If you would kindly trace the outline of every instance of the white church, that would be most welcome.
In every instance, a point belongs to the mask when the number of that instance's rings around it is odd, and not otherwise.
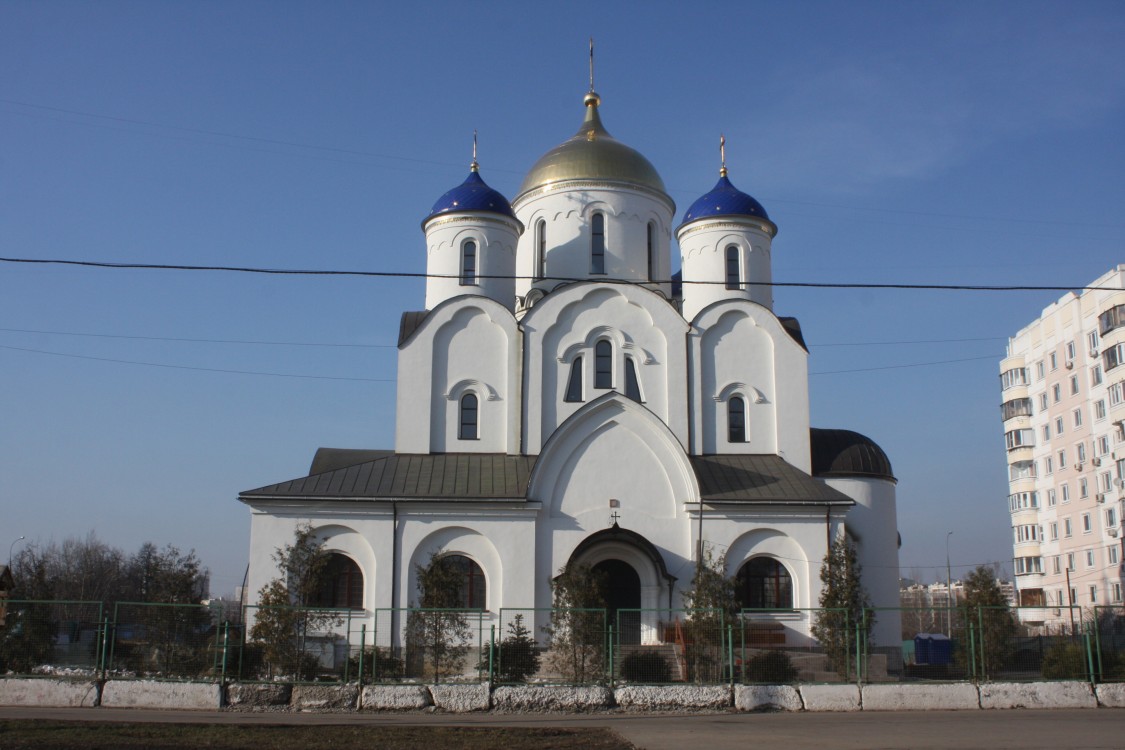
[[[588,92],[579,130],[534,163],[511,202],[483,182],[475,158],[465,182],[443,194],[423,221],[427,275],[424,310],[402,313],[399,340],[395,450],[319,449],[306,476],[240,493],[252,514],[248,592],[256,592],[279,573],[270,555],[310,523],[332,556],[331,581],[319,604],[350,608],[373,624],[378,611],[417,603],[415,568],[438,554],[452,556],[463,573],[462,604],[498,622],[501,608],[550,608],[552,578],[569,564],[589,564],[609,576],[611,609],[679,609],[702,546],[723,557],[745,608],[776,610],[783,634],[773,642],[797,647],[808,643],[808,609],[818,606],[820,567],[830,541],[846,535],[856,545],[866,586],[876,606],[898,606],[896,481],[885,452],[867,437],[845,430],[810,428],[807,349],[797,319],[775,315],[770,283],[772,244],[778,230],[760,203],[731,184],[724,162],[718,182],[679,217],[657,170],[644,156],[610,135],[602,124],[599,95]],[[898,614],[880,613],[872,639],[883,648],[900,644]],[[658,639],[660,614],[652,614],[621,638],[635,643]],[[680,272],[672,270],[673,238],[680,252]]]

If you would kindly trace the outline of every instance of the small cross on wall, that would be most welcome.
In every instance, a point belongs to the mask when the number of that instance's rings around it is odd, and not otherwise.
[[[615,510],[610,516],[612,524],[616,526],[620,516]]]

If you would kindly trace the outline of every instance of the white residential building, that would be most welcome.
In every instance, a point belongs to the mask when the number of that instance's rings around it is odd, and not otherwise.
[[[1122,603],[1122,517],[1125,481],[1125,290],[1125,265],[1120,265],[1093,281],[1087,291],[1067,293],[1008,341],[1007,355],[1001,362],[1002,417],[1009,476],[1009,504],[1013,533],[1013,567],[1020,605],[1035,608],[1021,611],[1021,619],[1030,624],[1062,625],[1071,622],[1068,608]]]

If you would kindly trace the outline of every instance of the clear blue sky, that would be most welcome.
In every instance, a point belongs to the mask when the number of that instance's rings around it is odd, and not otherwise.
[[[479,129],[482,176],[510,198],[534,159],[577,129],[587,74],[586,37],[597,37],[597,89],[607,129],[655,163],[681,211],[716,181],[718,134],[726,133],[732,181],[761,200],[781,230],[774,244],[774,280],[1083,285],[1125,258],[1125,7],[1118,2],[900,3],[612,3],[0,2],[0,256],[419,272],[425,269],[420,221],[436,198],[466,176],[473,128]],[[213,572],[213,594],[232,593],[246,567],[249,515],[237,492],[304,474],[317,446],[386,448],[393,446],[395,344],[400,312],[423,306],[421,281],[103,270],[0,264],[0,545],[95,533],[132,552],[144,541],[196,549]],[[997,368],[1006,340],[1059,294],[777,289],[776,311],[801,318],[809,348],[813,424],[862,431],[885,447],[897,472],[903,571],[944,567],[947,530],[955,567],[1011,558]],[[316,380],[108,362],[321,376]],[[323,344],[332,346],[220,343],[216,340]]]

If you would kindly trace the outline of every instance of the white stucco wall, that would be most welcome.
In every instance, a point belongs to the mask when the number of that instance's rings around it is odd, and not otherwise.
[[[772,226],[749,217],[724,216],[711,219],[700,219],[676,231],[681,253],[683,287],[683,314],[690,320],[711,304],[725,299],[740,299],[754,302],[772,310],[772,287],[767,284],[772,280],[771,260]],[[740,274],[743,284],[741,289],[726,289],[726,249],[732,246],[738,249]]]
[[[478,294],[493,299],[510,310],[514,309],[515,295],[515,283],[512,277],[516,267],[515,253],[521,227],[518,222],[498,214],[485,213],[444,214],[427,222],[425,228],[427,250],[426,309],[433,310],[444,301],[466,294]],[[476,243],[476,273],[472,284],[462,284],[462,250],[468,241]]]

